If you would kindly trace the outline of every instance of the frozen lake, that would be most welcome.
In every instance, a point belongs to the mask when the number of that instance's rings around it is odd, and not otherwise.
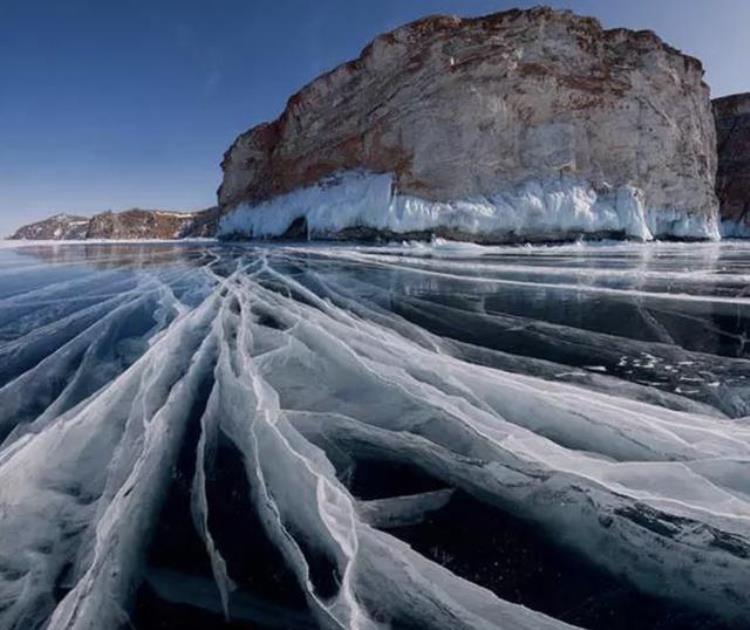
[[[182,243],[1,244],[0,249],[0,628],[314,628],[657,628],[661,629],[750,628],[750,243],[577,244],[543,247],[485,247],[444,242],[382,246]]]

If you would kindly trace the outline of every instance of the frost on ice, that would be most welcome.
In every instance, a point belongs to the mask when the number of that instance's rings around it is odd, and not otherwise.
[[[215,627],[226,619],[252,628],[514,628],[617,627],[591,613],[604,605],[643,624],[671,618],[679,628],[750,624],[750,424],[750,369],[743,340],[750,300],[735,289],[748,278],[743,268],[732,273],[737,245],[496,248],[440,243],[379,247],[99,246],[1,251],[0,373],[0,627],[67,629],[137,627],[190,610],[181,627]],[[603,319],[573,323],[562,316],[570,301],[596,304]],[[541,316],[541,302],[561,309]]]

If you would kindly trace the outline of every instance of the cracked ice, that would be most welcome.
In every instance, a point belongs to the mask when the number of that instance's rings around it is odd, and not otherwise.
[[[379,246],[166,244],[106,244],[4,247],[0,260],[0,628],[83,628],[159,627],[336,628],[481,628],[746,627],[750,622],[750,363],[745,343],[750,311],[750,248],[741,244],[485,247],[438,242]]]

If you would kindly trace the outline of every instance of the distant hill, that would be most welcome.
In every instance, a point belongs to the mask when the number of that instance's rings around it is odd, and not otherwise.
[[[14,240],[75,240],[98,239],[110,240],[153,239],[176,239],[202,237],[213,237],[217,232],[218,208],[211,208],[196,212],[183,213],[150,209],[135,208],[121,212],[104,212],[90,218],[76,215],[58,214],[47,219],[21,227],[10,238]]]

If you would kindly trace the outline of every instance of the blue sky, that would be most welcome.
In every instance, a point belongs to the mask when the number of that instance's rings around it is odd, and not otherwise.
[[[136,206],[194,210],[214,204],[221,156],[238,132],[279,114],[290,94],[320,73],[352,57],[375,35],[412,19],[433,13],[480,14],[539,3],[474,0],[0,0],[0,234],[6,234],[18,225],[58,212],[90,213]],[[750,2],[746,0],[573,0],[548,3],[598,17],[606,27],[651,28],[673,45],[703,60],[714,96],[750,90],[747,60],[750,55]]]

